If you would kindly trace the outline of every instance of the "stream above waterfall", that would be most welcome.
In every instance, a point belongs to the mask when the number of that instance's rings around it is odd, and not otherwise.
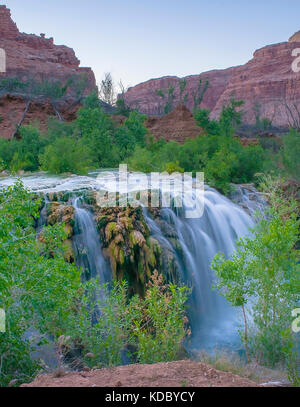
[[[254,187],[247,194],[247,186],[237,186],[235,196],[239,206],[206,185],[202,190],[186,189],[180,197],[182,201],[179,208],[174,207],[174,199],[178,197],[173,189],[169,207],[159,207],[156,217],[149,208],[143,206],[142,215],[152,237],[173,256],[181,281],[192,288],[192,294],[188,304],[192,335],[189,349],[212,349],[219,346],[238,346],[237,330],[239,323],[239,317],[236,310],[231,307],[221,295],[212,289],[215,278],[210,269],[210,264],[214,256],[220,252],[229,257],[234,250],[236,240],[247,235],[254,224],[252,216],[256,210],[262,210],[263,204],[261,197],[256,198]],[[96,227],[94,214],[91,205],[85,204],[83,195],[88,191],[97,192],[123,192],[123,185],[114,181],[115,170],[96,171],[86,176],[52,176],[42,172],[20,178],[23,184],[33,192],[43,195],[46,200],[38,226],[40,230],[45,219],[45,210],[50,194],[70,193],[68,204],[74,208],[75,224],[72,242],[74,249],[77,266],[82,268],[90,277],[98,278],[100,285],[112,280],[113,271],[108,258],[104,256],[103,244],[99,231]],[[137,190],[149,190],[149,186],[165,192],[163,187],[159,184],[152,185],[147,182],[149,178],[143,174],[130,173],[131,181],[126,185],[135,198]],[[11,185],[17,181],[15,177],[0,178],[0,188]],[[184,215],[193,206],[199,216],[188,217]]]

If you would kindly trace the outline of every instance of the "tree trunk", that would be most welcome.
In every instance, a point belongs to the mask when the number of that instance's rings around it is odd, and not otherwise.
[[[27,101],[25,109],[21,119],[18,124],[15,131],[12,135],[11,140],[17,135],[18,131],[22,124],[25,118],[30,106],[31,102],[30,100],[28,101]]]
[[[244,320],[244,328],[245,342],[246,356],[249,364],[250,361],[248,345],[248,332],[247,319],[244,305],[242,305],[243,316]]]
[[[56,116],[57,116],[59,121],[63,122],[64,120],[62,116],[58,110],[53,102],[52,101],[51,105],[53,108],[55,112]]]

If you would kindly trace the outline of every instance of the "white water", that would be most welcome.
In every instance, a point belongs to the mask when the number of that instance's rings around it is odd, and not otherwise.
[[[111,274],[109,265],[107,263],[103,255],[99,236],[95,226],[94,220],[92,214],[87,210],[80,207],[80,198],[76,198],[74,202],[75,214],[75,224],[76,232],[74,238],[74,244],[76,251],[76,257],[77,265],[87,271],[90,275],[90,277],[97,278],[101,285],[110,281]]]
[[[197,219],[187,219],[183,216],[184,212],[177,214],[171,209],[162,209],[162,217],[167,223],[175,228],[179,241],[184,253],[184,268],[181,272],[184,280],[192,284],[193,292],[191,304],[192,308],[191,316],[193,331],[191,348],[213,348],[219,346],[228,346],[237,341],[238,317],[235,309],[229,306],[225,299],[211,288],[215,278],[210,268],[210,264],[214,256],[220,252],[229,257],[235,249],[235,243],[237,239],[248,234],[250,229],[254,226],[252,219],[240,208],[212,189],[205,190],[204,201],[205,209],[202,217]],[[154,220],[147,218],[152,231],[157,237],[159,228],[157,224],[152,225]],[[160,238],[164,238],[162,231]]]
[[[207,348],[230,345],[237,340],[238,317],[235,310],[228,305],[222,296],[211,289],[215,277],[210,269],[211,260],[219,251],[229,257],[235,249],[235,243],[237,239],[248,234],[254,223],[250,216],[242,209],[211,188],[205,188],[205,191],[185,190],[183,197],[183,209],[177,209],[165,208],[161,209],[161,217],[167,224],[175,229],[184,255],[181,271],[182,279],[193,287],[193,294],[190,303],[191,309],[190,313],[193,327],[192,348]],[[79,206],[81,201],[77,199],[74,204],[76,212],[76,222],[78,229],[75,239],[79,265],[89,269],[94,277],[98,276],[101,283],[108,281],[111,272],[103,256],[98,234],[95,227],[92,214]],[[124,191],[124,185],[117,184],[114,173],[98,172],[86,177],[73,176],[69,177],[48,176],[44,173],[22,178],[23,184],[33,191],[43,193],[65,191],[79,191],[85,189],[112,191]],[[176,255],[176,251],[172,244],[165,235],[160,225],[151,218],[148,211],[144,207],[144,214],[153,235]],[[132,174],[128,186],[129,191],[133,193],[139,189],[157,188],[164,192],[164,187],[160,184],[150,185],[149,178],[141,174]],[[0,187],[10,185],[17,180],[12,177],[0,180]],[[199,214],[199,218],[188,219],[184,216],[191,208]],[[248,196],[243,205],[249,207]],[[181,193],[177,191],[172,191],[173,197]],[[202,207],[204,203],[204,212],[202,217]]]

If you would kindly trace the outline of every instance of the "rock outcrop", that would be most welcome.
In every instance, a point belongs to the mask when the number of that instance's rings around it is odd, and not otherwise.
[[[201,129],[197,126],[193,116],[189,110],[183,105],[179,105],[174,111],[169,114],[162,117],[151,117],[145,122],[145,126],[148,128],[149,132],[155,139],[159,139],[163,138],[167,141],[176,141],[180,143],[184,143],[188,139],[192,138],[196,138],[201,133]]]
[[[245,101],[243,108],[245,112],[244,119],[246,123],[254,123],[256,119],[256,115],[259,110],[260,117],[266,117],[272,121],[272,123],[278,126],[286,126],[293,125],[294,119],[299,120],[300,118],[299,110],[300,100],[300,73],[294,72],[292,68],[292,64],[295,59],[292,55],[293,50],[300,47],[300,42],[285,42],[283,43],[267,46],[255,52],[253,59],[243,66],[236,68],[234,73],[225,90],[217,102],[212,112],[212,117],[218,117],[221,111],[223,105],[228,103],[233,96],[236,99]]]
[[[33,123],[37,125],[42,132],[46,132],[47,128],[49,117],[57,117],[54,109],[49,100],[32,100],[29,105],[27,99],[20,95],[16,95],[4,94],[0,99],[0,116],[2,120],[0,122],[0,137],[3,138],[11,139],[15,132],[21,120],[23,125],[27,125]],[[58,103],[57,108],[65,121],[71,121],[75,119],[77,111],[81,106],[80,101],[71,102],[71,98]],[[27,106],[28,103],[28,109],[23,120],[23,116]]]
[[[87,91],[95,88],[96,84],[93,72],[90,68],[85,68],[79,67],[80,63],[75,54],[74,50],[63,45],[59,46],[54,44],[53,38],[46,38],[44,33],[40,37],[32,34],[28,34],[20,33],[16,25],[11,18],[10,10],[4,6],[0,6],[0,48],[4,49],[6,53],[7,67],[6,74],[2,74],[0,78],[5,77],[16,77],[24,81],[33,77],[37,80],[58,80],[63,83],[68,79],[73,76],[83,75],[87,77],[89,84]]]
[[[174,105],[180,104],[180,97],[179,84],[180,78],[168,76],[162,78],[150,80],[129,89],[126,93],[124,97],[126,104],[132,108],[136,108],[143,113],[156,116],[160,116],[163,111],[164,102],[156,93],[157,90],[166,90],[171,86],[175,87],[174,96],[175,94]],[[185,78],[187,83],[184,93],[189,95],[188,101],[185,104],[189,110],[193,110],[193,100],[192,95],[196,90],[201,79],[204,85],[206,80],[209,81],[209,87],[206,92],[202,105],[202,107],[211,110],[214,108],[219,98],[226,88],[234,72],[235,68],[230,68],[225,70],[216,70],[196,75],[189,76]]]
[[[245,122],[250,124],[255,122],[257,114],[271,119],[274,125],[281,126],[287,126],[293,124],[295,118],[300,121],[300,73],[293,70],[292,65],[296,58],[292,54],[293,50],[300,47],[300,31],[290,38],[289,42],[285,42],[268,46],[256,51],[252,59],[244,65],[223,70],[217,70],[204,73],[200,75],[186,77],[187,84],[185,92],[190,96],[185,105],[190,111],[193,107],[193,99],[192,95],[197,89],[200,79],[209,81],[209,87],[204,96],[201,108],[209,109],[213,118],[218,117],[224,104],[228,103],[232,97],[244,100]],[[124,97],[127,104],[131,107],[137,108],[142,112],[149,115],[158,115],[162,113],[161,105],[163,102],[161,97],[157,96],[156,91],[162,89],[166,90],[171,86],[175,87],[175,95],[174,106],[178,105],[180,100],[179,77],[164,77],[159,79],[152,79],[129,89]]]
[[[89,68],[80,67],[80,62],[72,49],[62,45],[60,46],[54,44],[53,38],[46,38],[45,34],[38,35],[20,33],[16,25],[12,20],[10,10],[1,4],[0,9],[0,49],[4,49],[6,56],[6,73],[0,73],[0,82],[4,79],[13,78],[23,83],[32,81],[39,82],[58,82],[65,86],[67,81],[72,80],[75,88],[81,82],[86,82],[82,91],[82,95],[88,94],[97,87],[93,71]],[[0,137],[11,138],[24,113],[28,98],[21,89],[16,92],[11,92],[6,89],[0,89],[0,115],[2,119],[0,125]],[[43,119],[49,115],[58,115],[52,105],[51,101],[46,98],[35,97],[29,112],[35,111],[31,118],[39,120],[42,115],[42,124],[46,121]],[[60,113],[63,119],[69,120],[69,109],[74,110],[75,96],[76,91],[71,92],[71,88],[69,87],[64,97]],[[77,102],[77,110],[79,106]]]
[[[292,36],[289,38],[289,42],[299,42],[300,44],[300,31],[297,32]]]

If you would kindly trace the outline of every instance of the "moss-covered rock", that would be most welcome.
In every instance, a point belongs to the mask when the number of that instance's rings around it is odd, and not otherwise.
[[[72,242],[72,237],[74,236],[75,216],[75,210],[73,206],[66,205],[56,201],[51,201],[47,206],[47,224],[52,226],[58,223],[64,224],[64,229],[68,238],[63,242],[64,256],[66,261],[71,263],[75,262],[75,255]],[[53,198],[57,198],[57,194],[50,197]],[[42,233],[40,236],[42,237]]]
[[[128,205],[125,207],[115,207],[111,208],[95,207],[96,222],[104,249],[104,254],[110,261],[114,279],[119,280],[125,279],[128,281],[131,293],[144,294],[146,285],[155,270],[159,270],[164,273],[164,264],[168,266],[164,258],[164,252],[159,242],[150,235],[150,231],[144,217],[143,211],[141,207],[132,207]],[[171,281],[175,283],[176,279],[175,267],[176,259],[174,259],[174,264],[172,264],[172,270],[165,273],[166,280],[171,275]]]
[[[75,253],[73,247],[72,241],[69,239],[68,239],[63,242],[64,259],[65,257],[66,262],[73,263],[75,262]]]

